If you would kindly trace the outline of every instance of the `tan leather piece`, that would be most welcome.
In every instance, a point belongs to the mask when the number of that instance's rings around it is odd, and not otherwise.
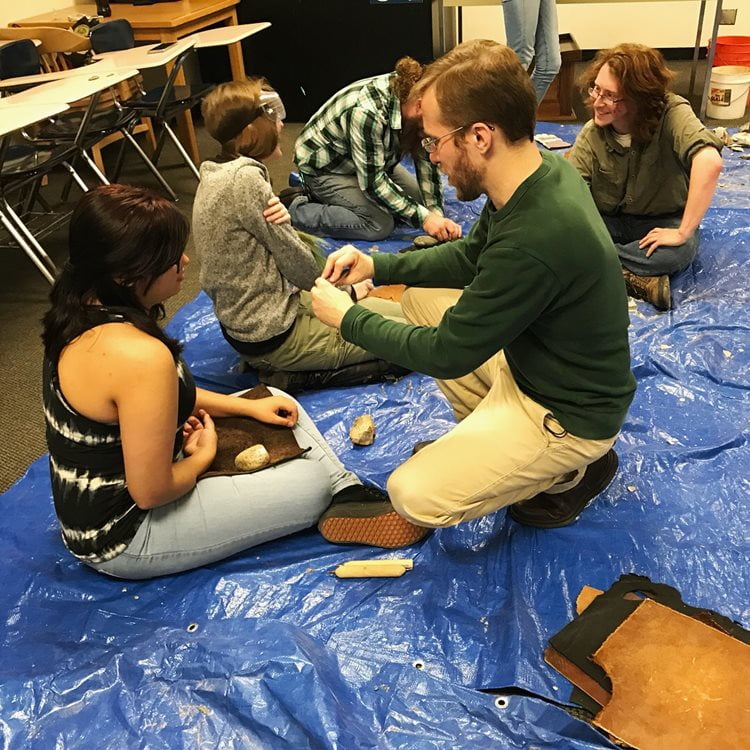
[[[594,720],[594,724],[640,750],[735,750],[746,746],[750,735],[750,701],[748,697],[748,676],[750,672],[750,646],[685,615],[646,599],[610,636],[593,656],[595,662],[605,669],[613,684],[612,698]]]
[[[576,611],[579,616],[595,599],[595,598],[603,593],[603,591],[587,585],[584,585],[576,599]]]
[[[375,287],[369,294],[368,296],[380,298],[397,302],[400,302],[402,295],[406,288],[406,286],[402,284],[396,284],[392,285],[383,285]]]

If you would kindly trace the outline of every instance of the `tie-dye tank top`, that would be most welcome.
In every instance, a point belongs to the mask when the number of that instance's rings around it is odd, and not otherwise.
[[[53,498],[64,544],[74,556],[86,562],[101,563],[116,557],[127,548],[148,511],[138,508],[129,494],[125,477],[123,456],[119,424],[94,421],[82,415],[68,404],[60,389],[56,363],[45,359],[43,377],[43,396]],[[182,425],[192,412],[195,404],[195,384],[187,367],[181,358],[175,367],[179,381],[178,414],[172,460],[177,460],[182,449]],[[92,317],[91,328],[109,322],[126,322],[122,315],[102,308]]]

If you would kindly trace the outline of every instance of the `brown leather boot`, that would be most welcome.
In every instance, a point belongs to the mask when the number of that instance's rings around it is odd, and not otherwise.
[[[652,276],[643,276],[637,275],[623,267],[622,270],[628,294],[633,297],[645,300],[659,310],[664,311],[671,309],[670,286],[668,275]]]

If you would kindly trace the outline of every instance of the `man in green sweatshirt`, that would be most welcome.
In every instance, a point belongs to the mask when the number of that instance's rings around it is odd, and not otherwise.
[[[479,220],[465,238],[415,253],[368,256],[350,247],[333,252],[313,290],[313,310],[322,322],[339,329],[343,338],[395,363],[434,376],[452,405],[460,424],[398,467],[387,481],[394,508],[411,523],[431,527],[450,526],[506,507],[517,522],[547,528],[573,523],[588,502],[608,486],[618,467],[613,447],[636,388],[630,366],[627,299],[617,253],[586,186],[574,168],[558,155],[539,152],[533,141],[536,101],[529,78],[507,46],[496,45],[440,74],[421,100],[426,151],[447,176],[461,200],[472,200],[485,193],[488,199]],[[352,283],[371,277],[379,284],[407,283],[402,305],[409,324],[393,322],[356,304],[332,285],[342,280]],[[327,511],[347,515],[346,507]]]

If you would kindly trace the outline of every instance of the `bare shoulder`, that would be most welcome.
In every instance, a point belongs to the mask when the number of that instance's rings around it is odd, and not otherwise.
[[[58,367],[62,387],[67,383],[77,391],[85,382],[96,390],[109,390],[118,383],[127,384],[136,382],[142,384],[174,372],[174,361],[168,348],[159,340],[127,323],[106,323],[87,331],[68,345],[61,354]]]
[[[159,391],[170,388],[175,379],[175,366],[171,353],[162,342],[127,323],[106,323],[87,331],[72,342],[63,350],[58,363],[59,382],[63,393],[70,404],[82,414],[97,421],[110,422],[118,419],[115,403],[128,394],[146,391]]]

